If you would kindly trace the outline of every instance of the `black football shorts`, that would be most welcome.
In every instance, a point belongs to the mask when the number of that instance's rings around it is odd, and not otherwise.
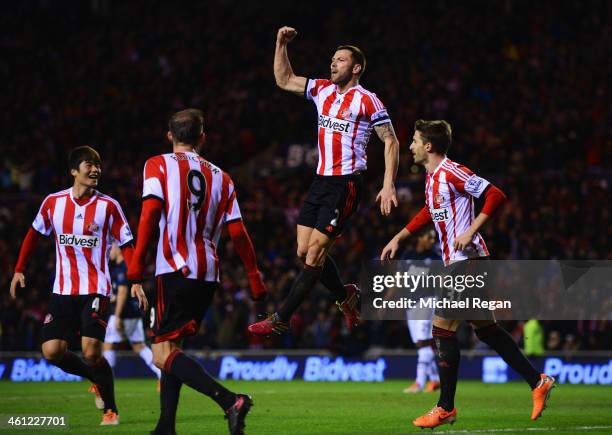
[[[104,341],[109,314],[109,298],[98,294],[82,295],[61,295],[53,293],[50,299],[42,331],[43,342],[54,339],[60,339],[69,341],[79,335],[83,337],[89,337]]]
[[[187,278],[179,271],[157,276],[157,287],[151,300],[150,324],[153,335],[153,342],[158,343],[196,334],[199,328],[200,323],[211,303],[218,283]]]
[[[336,238],[340,236],[348,218],[356,211],[361,200],[363,184],[361,175],[329,176],[317,175],[312,184],[299,214],[297,221],[298,225],[314,228],[332,238]]]

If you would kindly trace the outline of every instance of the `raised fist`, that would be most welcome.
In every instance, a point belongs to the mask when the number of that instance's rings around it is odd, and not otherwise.
[[[294,28],[286,26],[279,28],[277,35],[277,43],[282,44],[286,44],[292,40],[294,39],[297,34],[297,32]]]

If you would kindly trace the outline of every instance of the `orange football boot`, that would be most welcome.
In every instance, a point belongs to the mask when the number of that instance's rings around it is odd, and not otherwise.
[[[531,418],[533,420],[537,420],[541,416],[543,411],[546,407],[546,404],[550,396],[552,390],[555,386],[555,382],[556,382],[554,378],[545,374],[540,374],[540,380],[537,385],[532,391],[533,404],[533,408]]]
[[[435,406],[431,411],[417,418],[412,422],[415,426],[423,428],[434,428],[444,424],[453,424],[456,420],[457,411],[455,407],[451,412],[445,410],[441,407]]]

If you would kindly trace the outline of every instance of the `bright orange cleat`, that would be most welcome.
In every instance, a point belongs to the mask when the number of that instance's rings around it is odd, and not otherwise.
[[[555,382],[556,382],[554,378],[545,374],[541,374],[540,377],[541,378],[536,387],[532,391],[533,404],[533,408],[531,418],[533,420],[537,420],[541,416],[543,411],[546,407],[546,404],[550,396],[552,390],[555,386]]]
[[[456,408],[449,412],[440,407],[436,406],[431,411],[424,415],[417,418],[412,422],[415,426],[423,428],[434,428],[444,424],[452,424],[456,421],[456,417],[457,413]]]
[[[108,411],[104,413],[102,421],[100,424],[101,426],[114,425],[118,425],[119,423],[119,415],[111,410],[108,410]]]
[[[422,392],[423,390],[422,386],[415,382],[410,386],[404,389],[403,392],[407,394],[418,393]]]
[[[97,409],[102,410],[104,409],[104,402],[101,397],[98,388],[96,384],[91,384],[91,385],[88,391],[95,394],[95,404]]]
[[[428,392],[427,393],[436,391],[437,390],[440,388],[440,382],[438,381],[429,381],[424,390],[424,392]]]

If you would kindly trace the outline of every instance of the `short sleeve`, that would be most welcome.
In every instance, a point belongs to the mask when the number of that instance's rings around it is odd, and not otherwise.
[[[475,174],[470,170],[464,166],[458,165],[454,170],[450,171],[451,177],[450,175],[449,180],[459,193],[466,193],[478,199],[490,184],[489,181]]]
[[[49,236],[52,230],[51,203],[56,199],[49,196],[47,196],[41,205],[37,214],[32,224],[32,228],[39,233],[45,236]]]
[[[111,203],[112,210],[110,218],[111,220],[110,225],[112,238],[120,245],[118,246],[123,246],[133,241],[133,237],[126,218],[120,206],[116,203]]]
[[[386,108],[379,98],[374,94],[368,94],[364,96],[365,113],[371,124],[373,126],[381,125],[386,123],[390,123],[391,121]]]
[[[226,223],[229,222],[242,219],[240,211],[233,182],[230,182],[229,186],[228,197],[227,205],[226,206],[224,218]]]
[[[306,99],[310,100],[317,103],[319,99],[319,94],[322,88],[328,86],[332,83],[330,80],[320,79],[307,79],[306,86],[304,92]]]
[[[165,173],[163,161],[163,157],[158,156],[148,160],[145,164],[143,176],[143,191],[142,195],[143,199],[154,197],[163,201],[165,200],[164,195],[163,186],[165,178]]]

